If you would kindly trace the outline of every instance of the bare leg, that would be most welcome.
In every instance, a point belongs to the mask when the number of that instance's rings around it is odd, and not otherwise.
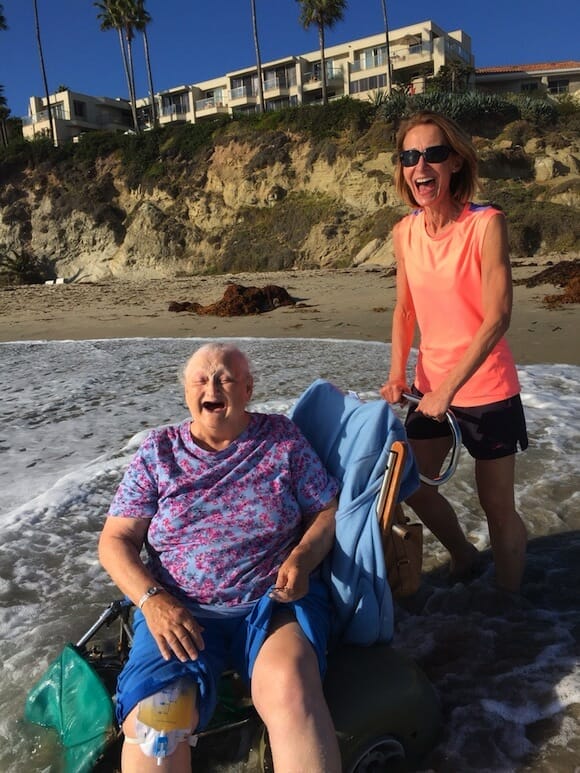
[[[487,518],[491,545],[494,558],[497,586],[512,592],[519,591],[524,570],[527,539],[526,527],[515,508],[514,487],[515,455],[493,460],[477,460],[475,470],[479,499]]]
[[[406,500],[420,519],[451,554],[451,571],[460,574],[468,571],[478,556],[477,549],[466,538],[460,526],[455,512],[448,500],[440,494],[438,488],[421,483],[419,489]],[[439,475],[444,460],[451,447],[451,438],[435,438],[427,440],[409,440],[421,472],[432,479]]]
[[[121,762],[122,773],[191,773],[191,750],[187,740],[179,744],[172,755],[161,759],[159,765],[156,758],[145,755],[138,744],[124,742],[122,751]],[[135,722],[138,711],[137,705],[128,715],[123,725],[123,730],[126,738],[136,738]],[[194,710],[194,726],[198,724],[198,718],[197,710]]]
[[[311,645],[292,616],[282,611],[282,617],[278,616],[272,627],[272,631],[262,647],[256,660],[252,677],[252,696],[254,705],[267,727],[276,773],[340,773],[341,767],[340,755],[335,731],[323,693],[316,655]]]

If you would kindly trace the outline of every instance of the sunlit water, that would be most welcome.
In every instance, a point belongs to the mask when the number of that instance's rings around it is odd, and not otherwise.
[[[127,463],[146,430],[186,416],[177,370],[201,339],[141,339],[131,340],[0,344],[0,482],[3,500],[0,512],[0,772],[58,771],[58,763],[44,753],[42,736],[21,721],[26,692],[68,640],[76,641],[117,593],[96,560],[96,542],[107,507]],[[415,657],[441,696],[445,720],[442,738],[424,768],[440,771],[574,771],[580,761],[580,677],[578,666],[580,631],[580,531],[577,430],[580,416],[580,367],[562,365],[534,365],[519,370],[530,438],[530,450],[518,457],[516,497],[530,534],[530,547],[521,605],[494,595],[491,568],[469,585],[446,586],[442,574],[445,552],[426,534],[424,585],[416,598],[398,609],[395,645]],[[389,347],[378,343],[300,339],[243,339],[238,342],[250,356],[256,376],[253,410],[286,413],[300,393],[317,377],[327,378],[343,389],[356,390],[364,399],[375,399],[388,368]],[[454,478],[444,487],[472,541],[485,550],[488,545],[487,530],[475,497],[470,459],[464,452]]]

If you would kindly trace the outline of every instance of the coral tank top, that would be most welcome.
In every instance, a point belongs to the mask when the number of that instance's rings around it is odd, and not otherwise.
[[[489,220],[500,212],[492,207],[473,204],[468,202],[454,225],[434,237],[427,235],[423,210],[417,210],[404,218],[399,225],[406,273],[421,336],[415,379],[415,385],[423,393],[436,389],[463,355],[483,321],[481,267],[483,239]],[[509,398],[519,393],[520,387],[513,358],[506,340],[502,338],[479,368],[454,396],[453,405],[465,407],[481,405]]]

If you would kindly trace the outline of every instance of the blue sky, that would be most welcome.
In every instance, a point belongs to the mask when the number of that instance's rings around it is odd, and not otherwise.
[[[389,29],[393,29],[430,19],[447,31],[462,29],[470,35],[477,66],[499,65],[580,59],[580,45],[576,34],[580,21],[579,0],[488,0],[484,3],[461,0],[398,2],[387,0]],[[155,91],[205,80],[254,64],[255,58],[249,0],[146,0],[146,6],[153,19],[149,32]],[[49,88],[51,92],[64,85],[76,91],[101,96],[128,97],[116,32],[100,32],[93,0],[37,0]],[[45,94],[40,72],[31,0],[1,0],[9,29],[0,33],[0,80],[12,115],[26,115],[29,96]],[[303,30],[299,23],[299,6],[296,0],[256,0],[262,61],[318,50],[316,29]],[[327,46],[384,31],[381,0],[349,0],[344,20],[327,33]],[[138,40],[135,45],[137,96],[146,96],[147,88],[141,54],[142,45]]]

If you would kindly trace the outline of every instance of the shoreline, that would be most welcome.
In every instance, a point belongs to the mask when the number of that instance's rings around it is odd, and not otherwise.
[[[89,284],[34,285],[0,288],[0,342],[87,340],[118,338],[314,338],[390,342],[392,313],[395,299],[395,276],[391,269],[367,266],[347,269],[320,269],[144,280],[112,280]],[[549,308],[543,304],[543,297],[561,290],[550,283],[531,288],[515,284],[511,326],[506,336],[518,364],[551,363],[580,365],[580,348],[577,343],[578,303]],[[220,300],[226,287],[231,282],[248,286],[278,285],[285,288],[298,303],[258,315],[234,317],[220,317],[168,311],[169,302],[195,301],[205,305]],[[539,272],[543,267],[537,263],[525,266],[513,265],[514,280],[525,279]]]

